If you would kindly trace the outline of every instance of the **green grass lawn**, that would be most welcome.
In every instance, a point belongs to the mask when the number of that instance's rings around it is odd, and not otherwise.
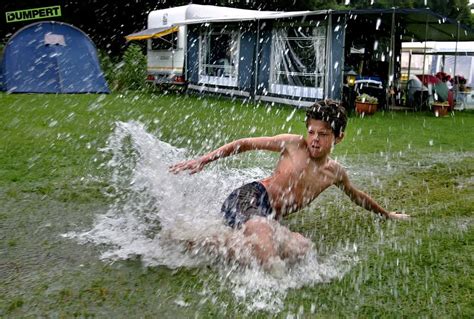
[[[333,156],[360,174],[352,175],[353,182],[390,209],[403,210],[414,216],[410,222],[382,222],[352,204],[337,190],[318,198],[315,204],[284,221],[292,230],[301,232],[313,240],[318,251],[324,254],[348,242],[359,246],[360,261],[341,279],[289,291],[282,311],[276,315],[264,312],[244,313],[244,306],[232,298],[231,293],[222,288],[213,269],[168,269],[164,267],[143,267],[139,259],[107,263],[98,259],[103,247],[79,244],[59,234],[92,226],[95,217],[105,211],[111,200],[105,195],[109,184],[109,172],[102,165],[106,160],[99,150],[113,131],[116,121],[139,121],[162,140],[190,150],[190,155],[201,154],[235,138],[286,133],[304,134],[304,112],[287,106],[246,103],[242,101],[205,97],[130,93],[105,95],[24,95],[0,94],[0,317],[147,317],[151,318],[271,316],[284,317],[300,313],[302,317],[451,317],[474,318],[474,112],[458,112],[446,118],[436,118],[429,113],[381,112],[366,118],[350,117],[345,140],[335,148]],[[259,154],[245,154],[242,161],[229,164],[250,167],[260,160]],[[219,292],[220,301],[204,300],[198,293],[206,287]],[[177,295],[191,305],[183,308],[175,302]]]

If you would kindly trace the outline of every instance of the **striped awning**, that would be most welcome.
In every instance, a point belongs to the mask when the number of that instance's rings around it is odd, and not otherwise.
[[[135,33],[130,34],[126,36],[125,37],[127,41],[138,40],[144,40],[154,38],[158,38],[179,31],[179,26],[175,26],[170,28],[171,27],[154,28],[148,29]]]

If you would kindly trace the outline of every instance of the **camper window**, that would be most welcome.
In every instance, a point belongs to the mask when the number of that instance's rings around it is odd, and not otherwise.
[[[319,92],[324,86],[326,38],[326,27],[322,26],[314,27],[310,26],[300,27],[295,27],[281,28],[275,31],[273,37],[271,79],[273,93],[282,94],[285,92],[293,92],[288,88],[295,87],[306,87],[307,97],[318,97]]]
[[[167,35],[166,35],[159,38],[155,38],[151,39],[151,50],[172,50],[177,49],[177,45],[178,43],[176,33],[172,33]]]
[[[201,33],[200,64],[200,75],[206,77],[201,81],[205,81],[210,77],[222,79],[217,82],[221,85],[236,85],[238,64],[239,48],[239,35],[238,31],[222,32],[214,32],[209,32]],[[229,80],[224,80],[225,78]]]

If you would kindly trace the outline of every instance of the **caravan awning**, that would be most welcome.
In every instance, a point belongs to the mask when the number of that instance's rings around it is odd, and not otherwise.
[[[178,31],[179,27],[177,26],[173,26],[175,27],[170,27],[154,28],[148,29],[135,33],[130,34],[126,36],[125,37],[127,41],[136,40],[144,40],[154,38],[158,38]]]
[[[362,15],[377,15],[381,18],[390,19],[392,14],[396,14],[397,28],[403,29],[402,42],[419,41],[446,41],[450,42],[457,41],[474,41],[474,29],[459,22],[453,19],[449,18],[425,8],[411,9],[401,9],[393,8],[391,9],[367,9],[345,10],[337,10],[332,12],[340,14],[349,14],[353,16]]]

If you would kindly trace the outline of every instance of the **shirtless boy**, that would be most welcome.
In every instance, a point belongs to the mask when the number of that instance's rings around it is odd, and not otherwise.
[[[221,158],[252,150],[266,150],[280,153],[280,158],[272,175],[262,180],[247,184],[233,191],[224,202],[222,210],[226,224],[234,228],[243,228],[245,237],[254,237],[252,248],[256,257],[264,265],[275,257],[287,258],[289,249],[295,250],[294,254],[301,256],[307,252],[311,242],[299,233],[291,232],[290,244],[281,251],[274,244],[274,228],[268,218],[279,219],[308,205],[322,192],[330,186],[335,185],[345,192],[353,202],[366,209],[390,219],[408,219],[409,215],[387,211],[368,195],[358,189],[351,183],[345,170],[339,163],[329,157],[334,145],[342,141],[347,120],[344,108],[334,100],[314,104],[306,113],[306,121],[307,133],[306,137],[292,134],[283,134],[271,137],[244,138],[229,143],[199,158],[182,162],[170,167],[170,171],[174,173],[187,170],[192,174],[201,171],[206,164]]]

